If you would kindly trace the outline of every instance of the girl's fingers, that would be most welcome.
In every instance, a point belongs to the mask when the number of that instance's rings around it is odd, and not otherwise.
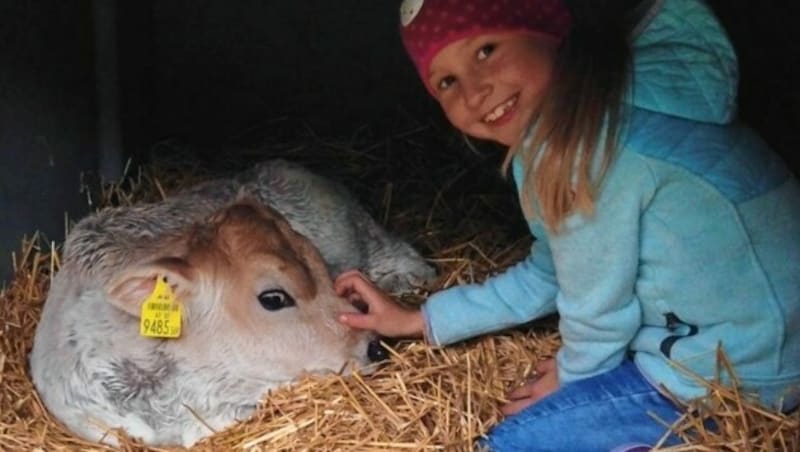
[[[507,394],[507,396],[510,402],[500,407],[502,413],[506,416],[512,415],[520,411],[530,405],[534,403],[540,398],[537,394],[537,380],[528,380],[522,385],[516,388]]]
[[[360,292],[358,288],[365,284],[370,284],[362,273],[356,270],[349,270],[339,275],[334,281],[334,289],[339,296],[344,296],[349,293],[356,292]]]
[[[550,358],[537,364],[536,369],[537,373],[542,374],[548,373],[556,370],[556,362],[554,358]]]
[[[375,330],[375,317],[368,314],[350,313],[343,313],[339,315],[339,321],[344,324],[351,327],[351,328],[367,330]]]
[[[521,399],[515,400],[507,404],[503,405],[500,409],[503,415],[508,416],[515,414],[534,403],[534,399],[530,398]]]
[[[536,376],[530,379],[520,386],[510,391],[507,395],[510,402],[501,407],[501,412],[506,416],[514,414],[525,408],[550,394],[558,388],[558,380],[555,359],[549,359],[539,363],[536,367]]]
[[[351,269],[343,272],[338,275],[334,280],[335,285],[337,281],[342,280],[353,277],[353,276],[358,275],[363,275],[359,270],[355,269]]]
[[[515,400],[525,398],[531,396],[531,384],[533,384],[529,381],[524,384],[516,388],[507,394],[507,397],[511,400]]]
[[[334,287],[338,295],[349,298],[350,295],[357,294],[360,299],[369,305],[376,301],[385,299],[387,296],[361,273],[354,273],[350,274],[344,274],[335,281]]]
[[[344,297],[363,313],[356,313],[348,312],[339,314],[338,318],[340,322],[353,328],[371,330],[381,335],[391,337],[418,337],[423,335],[424,327],[424,321],[420,312],[405,309],[396,304],[394,299],[372,283],[366,276],[356,271],[344,272],[337,278],[334,284],[335,289],[339,296]]]

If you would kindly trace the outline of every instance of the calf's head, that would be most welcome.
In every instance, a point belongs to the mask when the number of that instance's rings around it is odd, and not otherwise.
[[[367,363],[367,344],[371,338],[370,334],[353,330],[336,321],[336,313],[355,310],[350,304],[335,294],[330,277],[319,253],[309,240],[293,231],[285,220],[274,210],[249,201],[240,201],[220,211],[207,221],[194,227],[188,234],[165,245],[163,256],[125,273],[112,283],[108,291],[110,303],[138,318],[144,299],[152,292],[157,275],[165,276],[183,307],[183,330],[180,339],[167,339],[170,347],[178,348],[185,359],[208,365],[220,365],[243,376],[278,381],[287,381],[305,372],[336,372]]]

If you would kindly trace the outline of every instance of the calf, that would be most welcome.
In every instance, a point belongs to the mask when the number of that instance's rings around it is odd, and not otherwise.
[[[88,439],[115,443],[107,429],[120,428],[149,445],[187,445],[252,413],[264,392],[308,372],[348,372],[368,363],[367,351],[372,335],[346,328],[336,321],[336,313],[355,309],[333,292],[330,270],[358,267],[376,276],[387,289],[403,290],[432,277],[434,272],[407,243],[388,237],[344,191],[313,192],[331,183],[285,162],[272,162],[242,176],[197,187],[161,203],[103,211],[80,222],[66,240],[64,265],[55,277],[38,327],[30,360],[33,382],[50,412],[76,434]],[[145,338],[142,304],[157,287],[175,295],[182,316],[178,338]],[[288,209],[287,195],[303,201]],[[272,207],[281,205],[288,219]],[[304,229],[317,243],[295,230]],[[174,324],[159,324],[169,333]],[[318,224],[306,224],[316,214]],[[391,258],[397,258],[398,265],[392,269]],[[298,194],[291,190],[306,187]]]

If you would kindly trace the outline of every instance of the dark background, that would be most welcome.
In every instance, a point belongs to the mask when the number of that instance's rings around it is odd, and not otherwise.
[[[66,0],[62,1],[0,0],[0,277],[0,281],[10,278],[10,252],[18,250],[22,236],[38,230],[57,244],[64,239],[65,211],[74,219],[87,213],[87,199],[80,191],[82,173],[87,179],[113,180],[119,177],[127,157],[143,160],[166,142],[189,146],[199,154],[219,155],[224,149],[257,145],[266,134],[289,133],[299,124],[319,136],[346,137],[367,126],[378,136],[402,132],[411,122],[444,124],[438,108],[427,96],[402,51],[396,26],[398,0],[238,0],[234,3],[217,0]],[[741,115],[765,136],[798,173],[800,136],[800,90],[795,86],[800,70],[800,53],[797,49],[800,5],[796,0],[766,2],[717,0],[712,2],[739,52],[742,75],[740,90]]]

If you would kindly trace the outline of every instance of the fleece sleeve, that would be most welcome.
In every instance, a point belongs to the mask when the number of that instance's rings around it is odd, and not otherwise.
[[[546,237],[542,235],[537,238],[528,257],[502,273],[488,279],[484,283],[456,286],[433,294],[421,308],[426,324],[426,336],[429,342],[436,345],[444,345],[486,333],[512,327],[551,313],[555,311],[555,297],[558,290],[554,274],[552,258]]]
[[[639,259],[640,216],[652,192],[652,179],[645,162],[637,155],[623,152],[608,172],[593,214],[589,218],[576,214],[567,219],[562,232],[551,238],[551,246],[560,289],[555,301],[560,315],[559,328],[562,338],[562,346],[557,355],[560,382],[564,384],[608,371],[618,366],[624,358],[628,345],[641,326],[641,307],[635,293]]]

